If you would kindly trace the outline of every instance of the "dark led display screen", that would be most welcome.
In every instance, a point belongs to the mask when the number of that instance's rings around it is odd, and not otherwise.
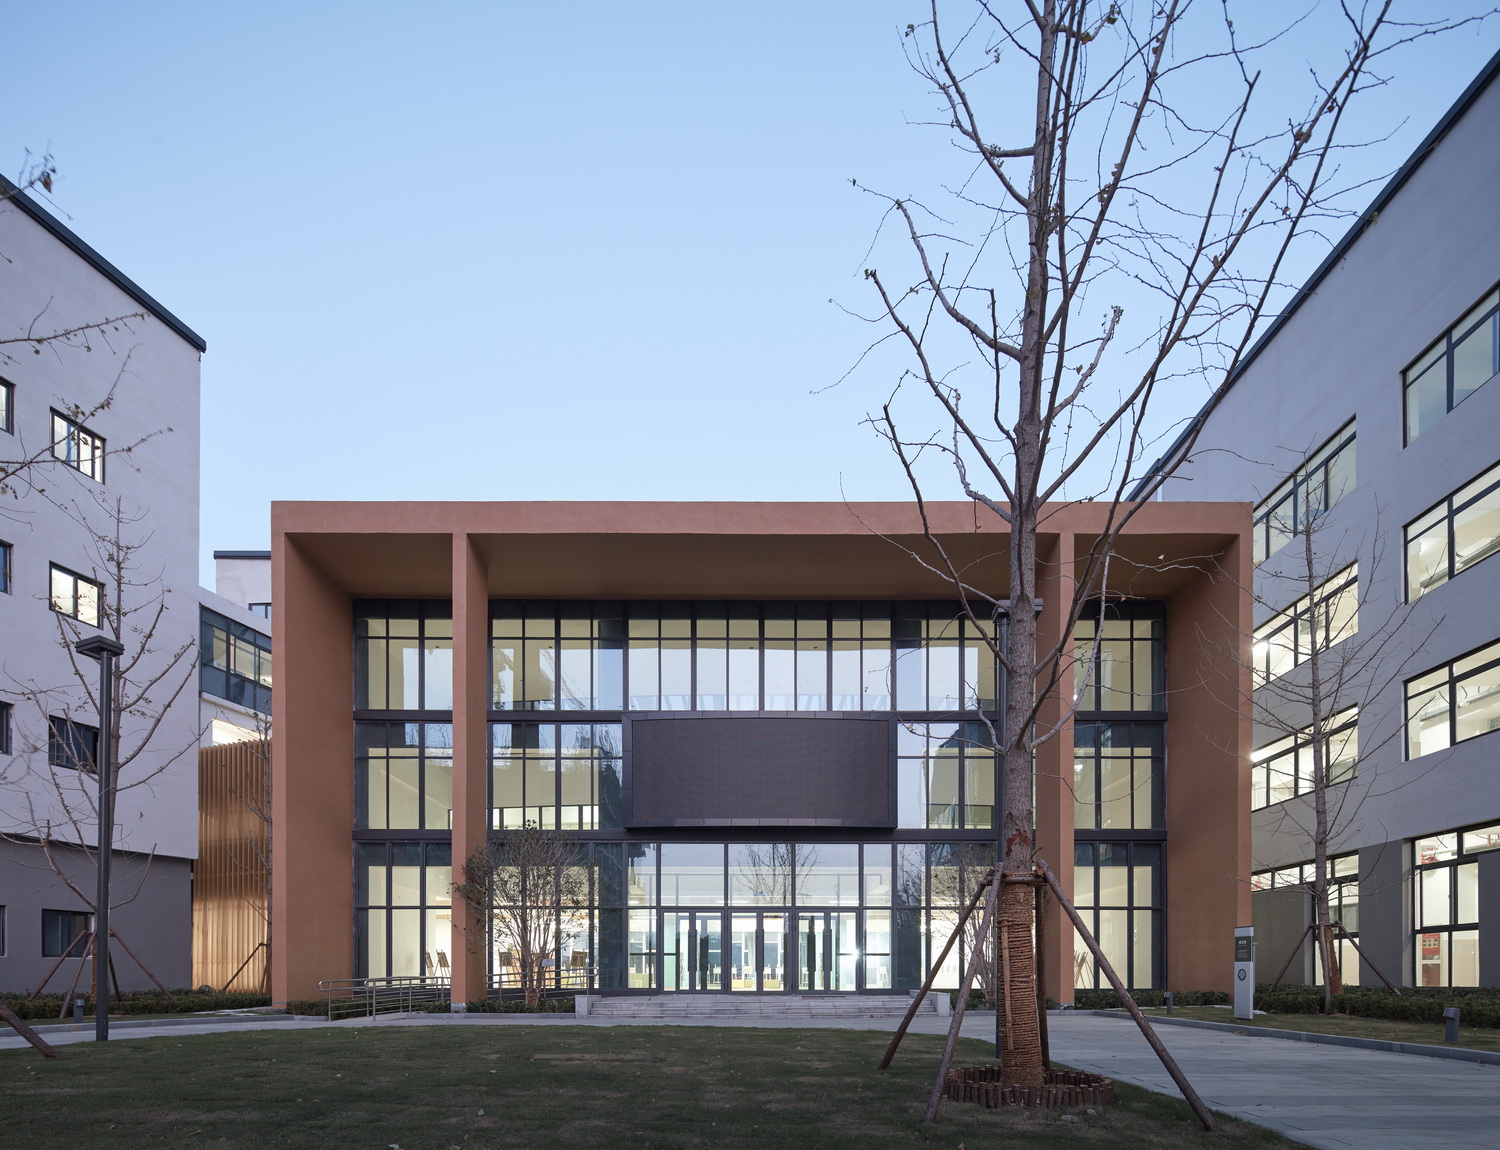
[[[739,717],[693,717],[629,718],[624,803],[626,826],[785,826],[894,827],[893,726],[888,718]]]

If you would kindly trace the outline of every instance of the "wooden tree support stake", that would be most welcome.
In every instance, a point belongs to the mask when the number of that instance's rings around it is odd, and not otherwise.
[[[1053,873],[1044,861],[1038,860],[1037,866],[1082,939],[1154,1051],[1186,1099],[1206,1131],[1214,1131],[1216,1127],[1211,1114],[1186,1078],[1173,1057],[1160,1040],[1121,980]]]
[[[37,1032],[23,1021],[4,1003],[0,1003],[0,1020],[8,1024],[24,1038],[40,1053],[47,1058],[57,1058],[58,1054]]]
[[[964,926],[975,910],[987,886],[993,883],[994,869],[980,882],[949,938],[899,1025],[878,1067],[883,1070],[888,1068],[917,1011],[931,988],[943,963],[955,944]]]
[[[979,944],[974,947],[962,981],[937,1075],[924,1117],[924,1122],[929,1124],[935,1120],[940,1104],[966,1008],[969,993],[984,953],[983,941],[988,938],[990,927],[995,915],[1001,883],[992,868],[987,877],[989,889],[985,910],[978,933]]]

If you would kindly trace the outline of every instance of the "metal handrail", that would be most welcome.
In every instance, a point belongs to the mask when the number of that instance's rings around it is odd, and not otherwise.
[[[586,992],[596,985],[597,967],[564,967],[555,971],[550,968],[546,970],[538,988],[543,996],[553,993]],[[489,989],[503,997],[507,991],[521,991],[525,989],[521,973],[517,971],[492,973],[489,980]]]
[[[360,1016],[372,1017],[378,1014],[411,1011],[416,1004],[451,1001],[450,979],[446,976],[422,977],[393,977],[332,979],[319,981],[319,989],[325,996],[328,1020]]]

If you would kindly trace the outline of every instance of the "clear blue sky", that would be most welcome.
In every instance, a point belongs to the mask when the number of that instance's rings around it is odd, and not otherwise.
[[[203,550],[266,547],[272,499],[771,499],[904,498],[901,474],[859,419],[889,390],[889,373],[868,371],[832,389],[871,334],[827,302],[870,303],[860,274],[879,210],[849,179],[904,195],[929,189],[948,152],[937,133],[908,125],[930,106],[901,54],[901,28],[924,15],[921,3],[878,0],[755,3],[89,3],[0,0],[7,54],[0,165],[14,176],[28,149],[53,151],[61,174],[53,204],[78,233],[209,341],[203,365]],[[1394,169],[1500,44],[1500,22],[1412,50],[1388,88],[1372,96],[1365,124],[1389,127],[1391,139],[1348,160],[1376,177]],[[1430,1],[1410,9],[1466,11],[1467,3]]]

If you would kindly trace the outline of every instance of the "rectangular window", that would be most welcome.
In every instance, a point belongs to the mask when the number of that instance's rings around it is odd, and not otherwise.
[[[0,754],[10,754],[12,746],[12,704],[0,702]]]
[[[1414,758],[1444,749],[1454,744],[1500,729],[1500,642],[1496,642],[1406,682],[1407,734],[1407,758]]]
[[[1162,783],[1164,756],[1164,726],[1158,723],[1109,723],[1075,722],[1074,800],[1076,828],[1120,830],[1164,827],[1164,789]]]
[[[355,724],[356,738],[355,794],[357,828],[450,830],[452,822],[452,725],[447,723],[404,723],[360,722]]]
[[[81,957],[86,953],[92,929],[92,915],[86,912],[47,910],[42,910],[42,957]]]
[[[14,386],[8,381],[0,378],[0,432],[13,433],[14,429]]]
[[[1500,826],[1488,826],[1444,833],[1414,840],[1413,847],[1416,947],[1416,986],[1479,986],[1479,865],[1475,855],[1500,843]]]
[[[355,708],[362,710],[450,711],[453,705],[451,604],[447,601],[376,601],[360,601],[355,604]]]
[[[53,457],[92,479],[102,483],[104,478],[105,440],[73,420],[54,409],[52,413],[52,453]]]
[[[10,543],[0,540],[0,592],[7,593],[12,592],[12,547]]]
[[[1077,710],[1091,712],[1164,711],[1164,623],[1160,603],[1109,603],[1102,608],[1097,603],[1085,606],[1075,626],[1074,651],[1074,693]]]
[[[1258,748],[1252,754],[1252,809],[1259,809],[1314,790],[1313,738],[1310,726]],[[1358,755],[1358,708],[1349,708],[1326,719],[1322,753],[1326,778],[1329,785],[1347,781],[1354,776]]]
[[[1500,372],[1500,289],[1491,292],[1403,372],[1405,420],[1405,443],[1409,444]]]
[[[514,829],[530,823],[540,827],[570,830],[619,829],[621,825],[621,759],[622,727],[618,724],[491,723],[491,829]]]
[[[355,844],[356,974],[362,977],[422,977],[444,979],[452,975],[450,952],[454,943],[451,917],[452,863],[450,843],[383,842]]]
[[[1500,549],[1500,465],[1497,465],[1449,496],[1405,528],[1407,601],[1412,601]]]
[[[1259,564],[1281,549],[1295,534],[1339,502],[1355,485],[1355,422],[1351,421],[1315,452],[1284,482],[1255,508],[1253,524],[1254,563]]]
[[[1321,652],[1357,633],[1359,596],[1357,564],[1352,564],[1328,579],[1309,596],[1304,596],[1288,608],[1275,614],[1254,631],[1253,665],[1259,683],[1265,683],[1286,673],[1307,660],[1314,650]]]
[[[50,564],[50,602],[53,610],[95,627],[99,627],[103,593],[102,584],[56,564]]]
[[[0,905],[0,957],[4,957],[7,955],[6,920],[7,916],[6,912],[7,908],[3,905]]]
[[[50,766],[93,772],[98,746],[98,731],[96,727],[78,723],[64,717],[49,716],[48,760]]]
[[[996,761],[989,732],[982,722],[962,723],[901,723],[897,731],[898,827],[918,829],[989,829],[993,826]]]
[[[270,637],[206,608],[200,608],[200,689],[204,692],[265,714],[271,712],[272,656]]]
[[[1074,900],[1081,917],[1087,923],[1112,966],[1130,988],[1152,988],[1161,986],[1163,895],[1163,847],[1161,843],[1123,842],[1079,842],[1075,843]],[[1074,982],[1076,988],[1095,988],[1108,984],[1092,954],[1074,932]]]

